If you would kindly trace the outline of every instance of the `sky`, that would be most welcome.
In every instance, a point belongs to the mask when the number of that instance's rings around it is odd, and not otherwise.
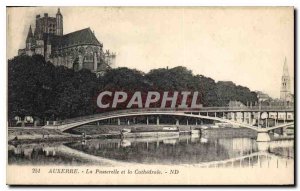
[[[290,7],[262,7],[258,8],[252,7],[245,8],[221,7],[210,8],[206,7],[135,7],[60,7],[64,22],[64,34],[89,27],[93,30],[99,41],[103,43],[104,48],[116,53],[117,57],[115,67],[124,67],[135,68],[144,72],[157,68],[184,66],[193,71],[193,74],[200,74],[212,78],[217,81],[232,81],[238,85],[246,86],[253,91],[260,90],[275,98],[279,98],[280,94],[281,77],[283,69],[284,59],[286,57],[293,88],[294,68],[294,10]],[[35,15],[47,13],[51,16],[55,16],[58,7],[19,7],[7,9],[7,57],[11,58],[17,55],[18,48],[24,48],[30,23],[35,29]]]

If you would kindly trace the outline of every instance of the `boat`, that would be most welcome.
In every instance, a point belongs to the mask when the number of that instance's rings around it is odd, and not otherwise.
[[[199,129],[192,129],[191,132],[192,136],[194,134],[200,134],[201,132],[201,130]]]
[[[131,131],[131,129],[128,129],[124,128],[124,130],[123,128],[121,132],[124,133],[130,133]]]
[[[131,129],[133,130],[123,129],[121,132],[121,137],[124,138],[133,138],[150,137],[168,137],[179,136],[179,128],[177,127],[169,126],[165,126],[165,127],[158,129],[145,130],[139,129]]]

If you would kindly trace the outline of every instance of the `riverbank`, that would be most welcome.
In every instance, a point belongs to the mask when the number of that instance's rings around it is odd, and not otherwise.
[[[44,129],[40,127],[8,127],[8,142],[11,144],[27,143],[40,142],[74,141],[78,140],[82,140],[82,134],[84,133],[86,139],[101,139],[120,138],[120,134],[121,130],[125,128],[133,130],[137,130],[150,131],[161,129],[166,126],[157,126],[153,125],[145,126],[122,126],[106,125],[101,126],[86,126],[80,127],[66,133],[53,129]],[[256,135],[247,129],[237,129],[224,128],[220,129],[213,129],[205,130],[205,132],[210,132],[209,135],[214,136],[228,135],[228,136],[232,135],[235,137],[247,137],[251,138]],[[180,134],[189,132],[191,128],[195,128],[190,126],[179,126],[179,131],[182,133]]]
[[[120,133],[122,129],[141,130],[145,132],[150,132],[156,130],[162,129],[165,125],[158,126],[154,125],[144,126],[136,125],[128,126],[106,125],[100,126],[90,125],[79,127],[67,133],[52,129],[44,129],[40,127],[8,127],[8,143],[11,144],[36,143],[49,142],[49,143],[65,141],[68,142],[78,141],[83,139],[82,134],[85,134],[85,139],[110,139],[115,138],[120,139],[121,137]],[[201,133],[203,137],[214,138],[250,138],[254,139],[257,137],[257,133],[251,129],[243,128],[209,128],[207,129],[203,129]],[[181,125],[183,126],[178,126],[180,134],[189,134],[190,130],[195,128],[197,126],[185,126]],[[288,137],[280,136],[276,137],[272,134],[270,134],[272,140],[276,140],[293,139],[293,137]]]
[[[48,129],[44,129],[40,127],[9,127],[7,136],[9,145],[10,144],[29,143],[49,142],[66,141],[71,141],[80,140],[81,136],[73,134],[65,133],[62,132],[58,130]]]
[[[91,135],[110,134],[120,134],[121,130],[125,128],[125,129],[129,129],[132,131],[137,131],[139,130],[149,132],[147,131],[152,131],[163,130],[164,127],[176,127],[173,125],[120,125],[103,125],[99,126],[95,125],[86,125],[79,127],[74,129],[74,130],[69,131],[70,133],[79,134],[85,133],[87,135]],[[191,129],[197,127],[195,126],[179,125],[178,127],[180,132],[190,131]]]
[[[202,130],[202,135],[211,138],[238,138],[242,137],[249,138],[256,138],[258,133],[253,130],[245,128],[210,128],[208,129]]]

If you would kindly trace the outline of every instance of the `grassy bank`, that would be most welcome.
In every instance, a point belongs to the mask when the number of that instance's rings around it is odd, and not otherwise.
[[[82,137],[80,137],[80,136],[62,132],[57,130],[47,129],[38,128],[26,127],[12,127],[8,128],[8,142],[12,144],[24,143],[39,142],[53,142],[65,140],[68,141],[76,140]]]

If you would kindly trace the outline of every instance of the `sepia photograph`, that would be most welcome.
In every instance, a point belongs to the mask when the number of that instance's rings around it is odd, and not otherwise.
[[[6,183],[10,185],[267,185],[290,186],[295,184],[295,99],[294,7],[283,6],[263,7],[139,7],[57,6],[17,7],[6,7],[7,32],[6,37],[7,98],[6,131],[7,140]]]

